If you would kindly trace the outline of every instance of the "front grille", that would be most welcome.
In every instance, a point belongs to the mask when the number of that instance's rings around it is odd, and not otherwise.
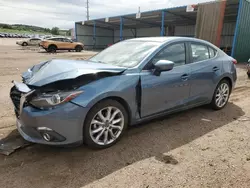
[[[14,105],[15,109],[16,116],[20,115],[19,114],[20,107],[20,103],[21,95],[22,93],[18,90],[17,89],[14,85],[11,89],[10,93],[10,97]],[[26,101],[23,106],[24,107],[28,105]]]

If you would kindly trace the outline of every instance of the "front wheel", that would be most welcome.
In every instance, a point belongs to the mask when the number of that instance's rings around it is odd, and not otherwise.
[[[80,46],[76,46],[75,49],[76,52],[80,52],[84,49]]]
[[[107,148],[113,145],[118,141],[119,141],[127,127],[128,121],[128,116],[127,112],[123,106],[118,102],[114,100],[107,100],[99,103],[92,108],[86,118],[83,131],[83,137],[84,141],[89,147],[102,149]]]
[[[217,86],[214,93],[213,99],[211,103],[212,108],[215,110],[219,110],[225,107],[228,102],[231,90],[231,87],[228,81],[226,80],[222,80]]]
[[[57,47],[53,45],[52,45],[48,47],[48,51],[46,52],[55,53],[56,53],[57,49]]]

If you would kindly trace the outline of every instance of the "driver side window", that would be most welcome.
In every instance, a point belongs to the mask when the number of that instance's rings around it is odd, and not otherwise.
[[[168,60],[174,62],[174,66],[186,65],[186,52],[185,43],[178,43],[166,47],[161,51],[152,59],[151,63],[154,64],[158,61],[161,60]]]

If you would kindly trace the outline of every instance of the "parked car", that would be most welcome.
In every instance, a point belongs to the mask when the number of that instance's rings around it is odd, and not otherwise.
[[[80,52],[82,51],[84,46],[83,44],[78,42],[74,42],[71,40],[67,38],[61,37],[54,37],[52,38],[46,39],[41,42],[40,45],[43,48],[48,52],[50,52],[54,53],[58,50],[75,50],[76,52]]]
[[[50,35],[46,35],[42,38],[44,39],[48,39],[54,37]]]
[[[236,61],[211,43],[201,40],[192,38],[170,37],[153,37],[151,38],[140,38],[123,41],[113,45],[86,61],[68,60],[52,60],[35,65],[23,74],[23,83],[14,82],[10,95],[14,105],[17,118],[17,127],[21,135],[28,141],[42,144],[57,145],[64,145],[85,142],[88,146],[96,148],[105,148],[114,144],[121,138],[128,126],[161,116],[203,105],[209,104],[214,110],[219,110],[225,107],[235,84],[237,78],[235,65]]]
[[[247,74],[250,79],[250,59],[248,60],[247,69]]]
[[[42,40],[39,38],[29,38],[31,39],[17,41],[16,44],[23,46],[39,46],[39,45]]]

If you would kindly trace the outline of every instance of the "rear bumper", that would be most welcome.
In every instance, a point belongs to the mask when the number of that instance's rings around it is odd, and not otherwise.
[[[17,119],[17,129],[24,139],[30,142],[49,145],[67,145],[77,143],[81,143],[83,139],[82,134],[83,136],[83,126],[85,117],[88,111],[88,109],[79,106],[69,102],[55,109],[49,110],[40,110],[30,107],[25,107],[19,119]],[[49,141],[44,139],[43,134],[46,133],[50,135],[52,139]]]

